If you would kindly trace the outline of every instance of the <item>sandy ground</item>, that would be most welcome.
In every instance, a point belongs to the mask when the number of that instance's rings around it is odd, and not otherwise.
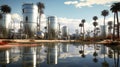
[[[8,41],[21,43],[28,42],[80,42],[77,40],[40,40],[28,39],[0,39],[0,43],[2,41]]]

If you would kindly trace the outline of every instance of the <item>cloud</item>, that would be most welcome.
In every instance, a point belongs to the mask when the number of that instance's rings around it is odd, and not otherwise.
[[[94,5],[106,5],[107,4],[108,5],[113,2],[120,2],[120,0],[79,0],[81,1],[75,0],[77,1],[67,1],[63,3],[66,5],[73,5],[77,8],[80,8],[85,6],[90,7],[92,7]]]
[[[60,17],[59,16],[58,21],[61,25],[61,29],[63,26],[67,26],[69,30],[69,33],[74,33],[75,31],[75,29],[79,29],[79,23],[82,21],[80,19],[76,19],[64,18]]]
[[[67,1],[63,3],[67,5],[73,4],[73,5],[78,3],[78,1]]]
[[[20,22],[22,21],[22,17],[18,14],[17,13],[13,13],[12,15],[11,13],[12,21],[13,24],[12,25],[13,29],[17,29],[16,30],[20,28]]]
[[[13,17],[11,18],[19,21],[23,20],[22,19],[22,18],[19,14],[15,13],[11,15]]]

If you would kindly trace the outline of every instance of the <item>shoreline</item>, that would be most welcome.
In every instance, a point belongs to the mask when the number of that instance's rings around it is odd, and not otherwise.
[[[4,42],[2,41],[13,43],[52,43],[57,42],[55,43],[59,42],[63,43],[61,42],[65,43],[63,42],[70,43],[76,43],[74,42],[83,43],[97,43],[93,41],[88,41],[74,40],[42,40],[28,39],[0,39],[0,42]]]
[[[107,45],[111,45],[116,46],[117,44],[120,48],[120,44],[119,46],[120,42],[118,41],[105,40],[97,42],[93,41],[87,41],[73,40],[41,40],[27,39],[0,39],[0,49],[8,49],[15,46],[26,46],[24,47],[38,46],[39,44],[39,47],[42,43],[74,43],[87,44],[98,44]],[[40,43],[41,43],[41,44],[40,44]]]
[[[15,42],[20,43],[24,42],[22,43],[26,42],[24,43],[29,42],[37,42],[35,43],[40,42],[38,43],[42,42],[40,43],[47,42],[82,42],[79,40],[40,40],[28,39],[0,39],[0,42],[5,41],[13,42],[14,43]]]
[[[29,39],[0,39],[0,42],[4,42],[13,43],[60,43],[58,42],[63,43],[90,43],[103,44],[109,44],[116,43],[120,44],[120,42],[118,41],[107,40],[99,41],[88,41],[74,40],[43,40]]]

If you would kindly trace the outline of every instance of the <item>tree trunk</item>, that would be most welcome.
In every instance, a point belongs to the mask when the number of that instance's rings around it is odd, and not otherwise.
[[[106,37],[106,30],[105,23],[105,19],[106,17],[104,15],[104,35],[103,35],[105,39]]]
[[[116,12],[117,24],[117,37],[119,40],[119,23],[118,12]]]
[[[84,22],[83,25],[83,39],[84,41],[84,36],[85,32],[84,27]]]
[[[115,39],[115,12],[114,14],[114,21],[113,32],[113,42]]]
[[[80,38],[81,37],[80,39],[82,39],[82,37],[81,35],[83,35],[82,32],[82,26],[81,29]]]
[[[96,39],[95,32],[96,26],[94,28],[94,42]]]
[[[37,19],[39,19],[39,21],[37,23],[37,39],[38,37],[38,32],[40,32],[40,27],[41,19],[41,15],[39,11],[39,15]]]
[[[41,15],[40,13],[39,20],[39,31],[41,31]]]

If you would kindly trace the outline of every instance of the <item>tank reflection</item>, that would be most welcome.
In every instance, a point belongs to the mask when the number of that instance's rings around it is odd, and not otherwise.
[[[67,43],[63,43],[62,48],[63,53],[64,52],[68,52],[68,44]]]
[[[58,44],[56,43],[48,43],[47,50],[47,64],[57,64],[58,62]]]
[[[23,67],[36,67],[37,63],[35,62],[37,62],[36,59],[37,61],[36,54],[36,47],[23,47],[22,58]]]
[[[2,67],[6,67],[6,65],[10,63],[10,55],[9,50],[4,50],[6,51],[0,51],[0,63]]]

